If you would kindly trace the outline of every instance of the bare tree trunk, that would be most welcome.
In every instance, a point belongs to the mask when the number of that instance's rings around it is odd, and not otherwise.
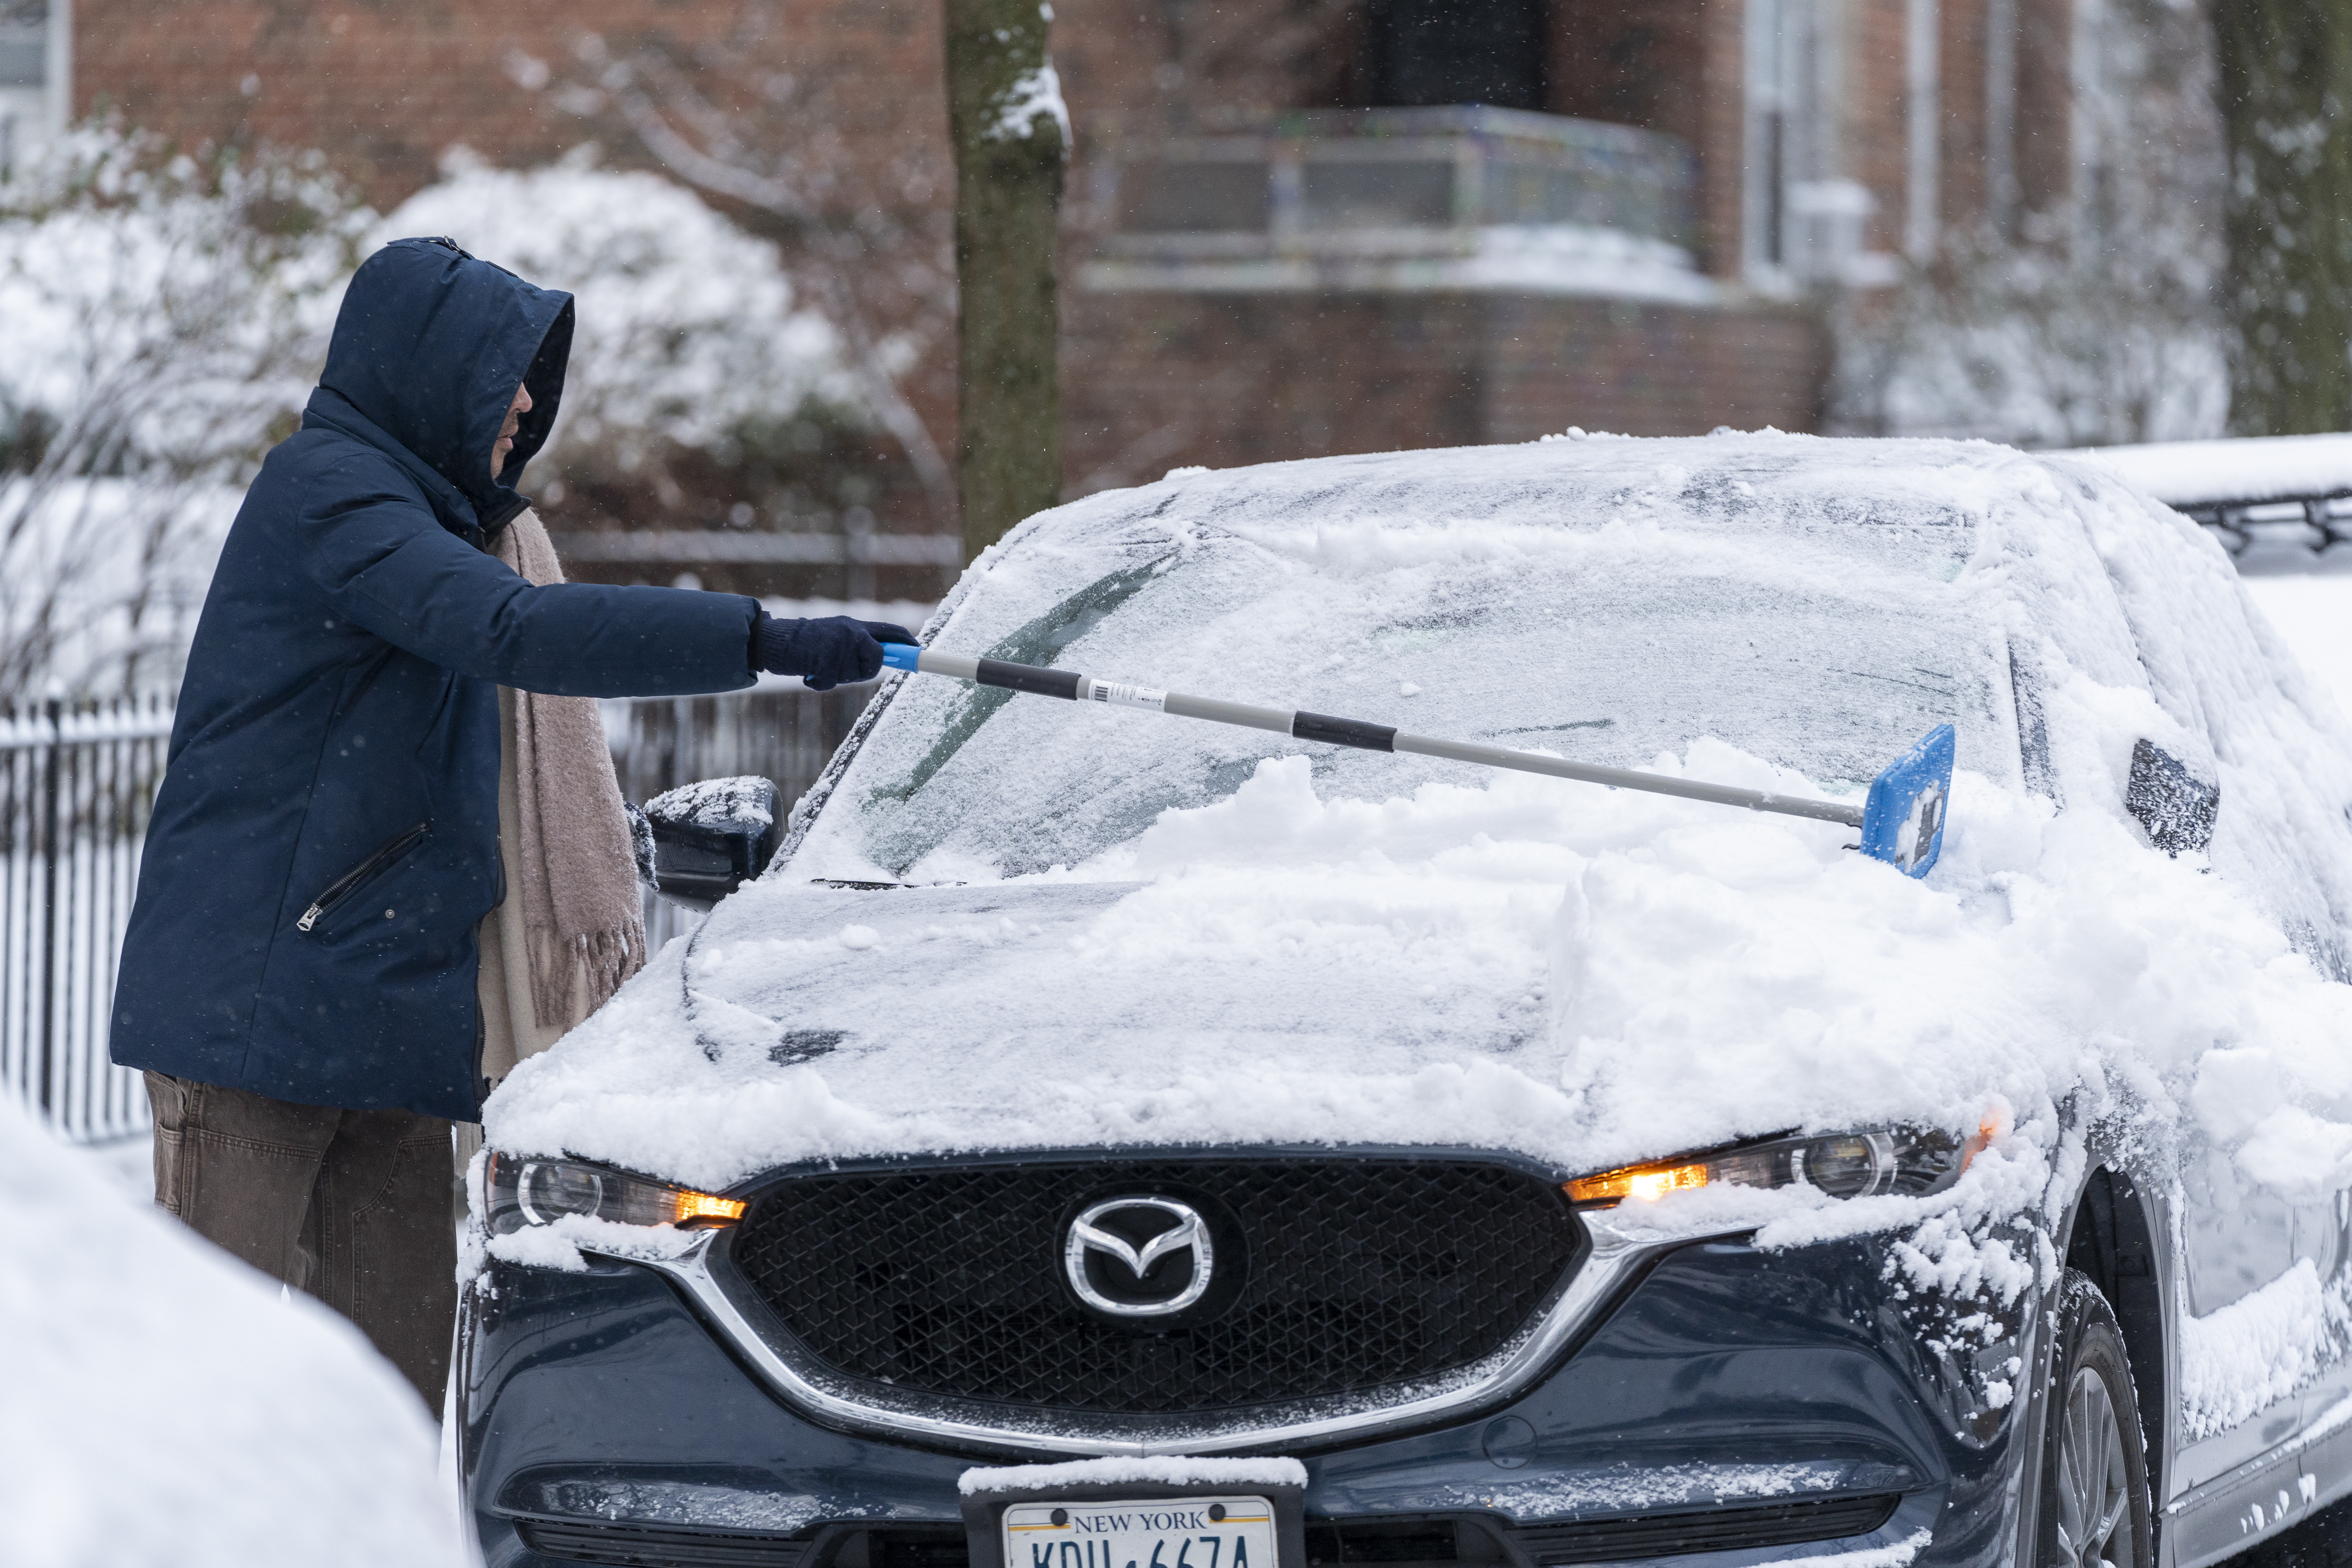
[[[947,82],[957,182],[955,247],[959,294],[959,484],[965,554],[971,559],[1025,516],[1055,504],[1059,492],[1055,239],[1068,127],[1046,48],[1050,9],[1035,0],[944,0]]]
[[[2352,0],[2222,0],[2213,7],[2219,48],[2220,97],[2230,142],[2229,277],[2223,298],[2234,332],[2231,425],[2244,435],[2294,434],[2352,429],[2352,125],[2342,108],[2352,101]]]

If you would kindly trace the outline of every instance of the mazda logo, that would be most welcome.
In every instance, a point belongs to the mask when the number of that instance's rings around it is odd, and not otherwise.
[[[1215,1255],[1209,1227],[1198,1212],[1182,1202],[1158,1196],[1129,1196],[1097,1202],[1082,1210],[1071,1223],[1065,1243],[1065,1268],[1069,1283],[1083,1302],[1104,1314],[1131,1319],[1161,1317],[1180,1312],[1200,1301],[1210,1287]]]

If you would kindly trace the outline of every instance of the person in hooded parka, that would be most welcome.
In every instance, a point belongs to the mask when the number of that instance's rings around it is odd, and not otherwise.
[[[195,632],[121,955],[112,1025],[113,1060],[147,1071],[158,1203],[238,1257],[344,1311],[440,1410],[455,1310],[451,1125],[478,1120],[490,1029],[557,1033],[644,961],[627,826],[593,719],[593,698],[740,689],[763,670],[803,677],[816,689],[878,675],[884,641],[914,637],[878,622],[772,619],[749,597],[688,590],[565,584],[517,481],[556,419],[572,332],[573,302],[437,239],[405,239],[378,249],[352,279],[299,430],[270,451],[229,532]],[[527,921],[509,920],[502,968],[529,982],[509,984],[481,963],[517,877]],[[536,993],[537,1016],[511,1016],[501,998]]]

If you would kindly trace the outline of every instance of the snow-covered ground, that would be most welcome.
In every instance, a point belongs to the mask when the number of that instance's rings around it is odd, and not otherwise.
[[[409,1385],[339,1316],[232,1260],[120,1186],[120,1171],[56,1142],[10,1100],[0,1096],[0,1342],[8,1348],[0,1390],[0,1561],[16,1568],[311,1568],[322,1563],[418,1568],[465,1562],[454,1500],[436,1473],[438,1447],[433,1422]]]
[[[2311,558],[2300,571],[2249,571],[2242,580],[2261,612],[2291,646],[2305,668],[2331,691],[2347,715],[2352,717],[2352,558],[2341,563]],[[2352,557],[2352,550],[2333,552]]]

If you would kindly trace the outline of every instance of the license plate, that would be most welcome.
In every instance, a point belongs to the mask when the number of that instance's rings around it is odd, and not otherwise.
[[[1279,1568],[1274,1512],[1268,1500],[1246,1495],[1129,1501],[1076,1502],[1035,1501],[1009,1504],[1003,1515],[1004,1568]]]

